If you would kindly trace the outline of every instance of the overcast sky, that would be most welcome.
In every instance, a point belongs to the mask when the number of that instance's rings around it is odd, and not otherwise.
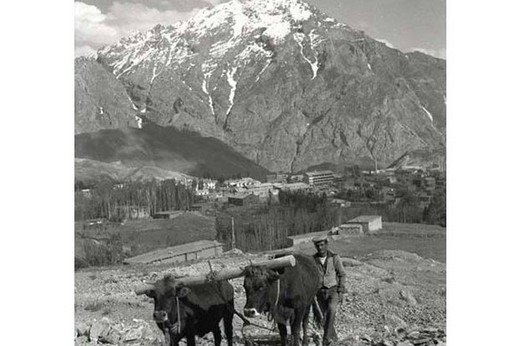
[[[446,0],[304,0],[331,16],[356,29],[364,30],[371,37],[383,41],[403,51],[419,50],[435,56],[445,58],[446,52]],[[119,38],[137,31],[147,30],[158,24],[171,24],[177,21],[187,19],[202,8],[220,3],[227,0],[84,0],[75,2],[75,56],[93,53],[103,45],[113,43]]]

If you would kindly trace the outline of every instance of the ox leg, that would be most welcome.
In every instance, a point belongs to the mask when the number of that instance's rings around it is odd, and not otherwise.
[[[286,346],[287,344],[287,328],[285,324],[283,323],[277,323],[277,325],[281,339],[281,342],[282,346]]]
[[[176,334],[170,336],[170,345],[173,346],[179,346],[179,341],[183,338],[180,335]]]
[[[233,344],[233,320],[234,314],[233,312],[229,313],[229,311],[224,314],[224,329],[227,341],[228,346],[232,346]]]
[[[292,345],[297,346],[301,345],[300,344],[300,338],[302,323],[303,318],[305,311],[299,310],[301,309],[296,309],[294,319],[291,324],[291,329]]]
[[[190,332],[186,336],[187,345],[190,346],[194,346],[196,345],[195,338],[195,334]]]
[[[303,313],[302,326],[303,339],[302,344],[303,346],[307,346],[309,342],[308,333],[308,325],[309,317],[311,306],[309,305],[305,310],[304,315]]]
[[[222,337],[220,327],[218,323],[217,323],[212,332],[213,333],[214,341],[214,345],[216,346],[220,346],[222,339]]]

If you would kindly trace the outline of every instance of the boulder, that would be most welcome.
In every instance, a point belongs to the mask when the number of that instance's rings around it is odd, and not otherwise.
[[[411,305],[413,306],[417,305],[417,301],[413,294],[413,293],[410,292],[405,290],[401,290],[403,291],[400,291],[400,297]]]

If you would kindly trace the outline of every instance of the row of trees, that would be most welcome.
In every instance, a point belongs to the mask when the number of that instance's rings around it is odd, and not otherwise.
[[[78,190],[75,194],[75,214],[76,220],[83,220],[97,218],[104,218],[115,221],[124,218],[130,209],[139,210],[143,210],[151,215],[159,211],[176,210],[188,210],[194,202],[194,194],[191,187],[187,187],[180,183],[173,180],[167,180],[159,181],[153,180],[145,182],[127,182],[120,184],[115,184],[108,182],[102,182],[91,188],[88,194]]]
[[[340,208],[333,208],[329,206],[325,195],[319,194],[311,194],[300,191],[294,192],[281,191],[279,195],[279,204],[271,204],[249,208],[234,208],[222,211],[217,215],[216,222],[217,239],[229,246],[231,245],[233,228],[235,235],[235,243],[237,247],[245,251],[256,251],[269,250],[286,247],[288,241],[287,237],[300,234],[323,231],[340,224],[342,217]]]

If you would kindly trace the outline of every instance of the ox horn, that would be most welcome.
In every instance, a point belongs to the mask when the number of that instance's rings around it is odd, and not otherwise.
[[[140,295],[144,294],[148,291],[155,288],[154,285],[148,284],[144,284],[135,289],[135,291],[134,291],[136,295]]]

